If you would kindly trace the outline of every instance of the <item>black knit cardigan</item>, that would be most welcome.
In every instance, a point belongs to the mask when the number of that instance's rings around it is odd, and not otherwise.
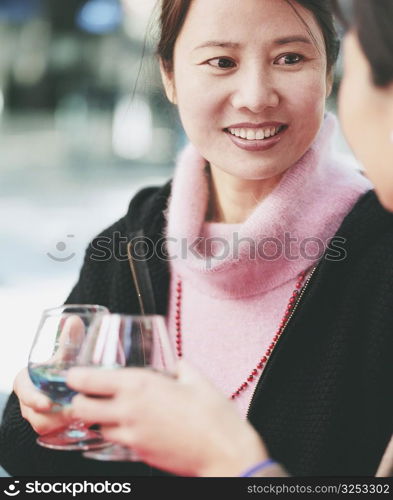
[[[345,257],[337,260],[322,258],[294,315],[274,350],[255,391],[248,414],[249,420],[263,437],[271,455],[296,476],[373,475],[392,432],[393,414],[392,382],[393,375],[393,216],[381,207],[374,192],[367,192],[358,202],[343,222],[337,233],[345,242]],[[166,314],[170,276],[162,242],[165,225],[164,215],[171,187],[169,183],[161,188],[147,188],[138,193],[131,202],[127,215],[106,230],[89,245],[78,282],[67,299],[67,303],[97,303],[107,306],[112,312],[139,313],[140,308],[127,257],[127,240],[142,236],[154,249],[137,270],[142,284],[152,284],[153,295],[148,301],[145,311]],[[17,397],[12,393],[6,407],[0,429],[0,464],[12,475],[159,475],[163,473],[143,464],[121,463],[106,463],[85,459],[77,452],[62,452],[45,449],[35,443],[36,435],[26,420],[21,417]]]

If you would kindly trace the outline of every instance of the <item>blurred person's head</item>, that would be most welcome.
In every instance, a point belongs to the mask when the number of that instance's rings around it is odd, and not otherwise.
[[[336,2],[336,8],[339,16],[349,30],[346,35],[344,46],[344,74],[340,92],[339,109],[344,132],[352,149],[365,168],[369,177],[375,185],[376,191],[383,205],[393,211],[393,31],[392,27],[393,13],[393,0],[357,0],[352,2]]]
[[[237,178],[248,180],[261,180],[279,177],[307,151],[319,131],[325,112],[325,101],[331,90],[333,66],[337,56],[338,44],[331,11],[326,0],[163,0],[161,11],[161,32],[157,50],[166,93],[170,101],[177,105],[182,124],[189,139],[211,166]],[[236,140],[241,136],[251,147],[238,147]],[[253,149],[257,142],[263,145]]]

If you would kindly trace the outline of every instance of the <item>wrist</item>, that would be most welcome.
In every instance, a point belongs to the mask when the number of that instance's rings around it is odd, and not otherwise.
[[[247,469],[258,463],[262,462],[270,458],[264,445],[258,434],[253,430],[246,434],[239,435],[238,439],[232,440],[221,447],[218,447],[217,451],[214,456],[210,456],[209,462],[204,464],[203,468],[198,475],[204,477],[237,477]]]
[[[274,466],[278,465],[276,461],[271,458],[268,458],[256,463],[255,463],[250,467],[249,467],[242,472],[239,476],[240,477],[252,477],[256,475],[261,474],[267,469],[273,466]]]

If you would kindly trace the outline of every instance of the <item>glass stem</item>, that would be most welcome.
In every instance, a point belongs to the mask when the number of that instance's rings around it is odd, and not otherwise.
[[[86,434],[86,426],[82,420],[76,419],[71,422],[70,423],[67,429],[67,435],[73,438],[83,438]]]

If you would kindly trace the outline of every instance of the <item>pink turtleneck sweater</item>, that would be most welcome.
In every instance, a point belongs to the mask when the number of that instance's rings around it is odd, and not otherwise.
[[[331,146],[332,135],[336,127],[336,120],[333,115],[328,114],[315,142],[302,158],[285,173],[278,186],[255,209],[244,223],[235,225],[205,222],[209,193],[208,181],[205,171],[205,161],[191,144],[184,149],[178,160],[167,214],[168,222],[167,232],[169,253],[171,257],[171,277],[168,326],[173,343],[175,342],[176,288],[177,278],[182,282],[181,324],[183,357],[203,372],[217,388],[229,397],[245,380],[269,346],[283,316],[296,282],[298,273],[313,267],[360,195],[371,188],[369,181],[333,153]],[[257,380],[261,374],[261,370],[249,386],[233,403],[245,418]],[[212,245],[206,244],[207,238],[213,238]],[[249,242],[255,242],[254,253]]]

